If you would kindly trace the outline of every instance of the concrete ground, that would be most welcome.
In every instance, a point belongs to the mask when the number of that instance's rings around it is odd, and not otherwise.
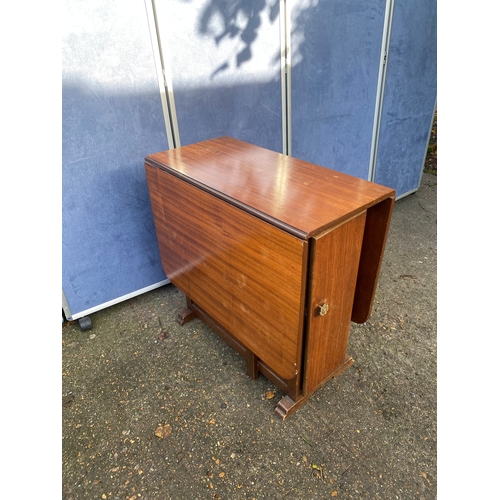
[[[372,315],[365,325],[352,324],[348,352],[355,360],[351,367],[317,391],[305,405],[283,423],[273,412],[283,394],[261,375],[255,382],[246,377],[244,360],[198,319],[181,327],[174,321],[178,310],[184,306],[184,295],[171,284],[91,315],[93,328],[82,333],[77,322],[62,325],[62,488],[64,500],[91,499],[145,500],[150,499],[329,499],[433,499],[437,497],[436,290],[437,244],[437,177],[425,173],[419,191],[396,202]]]

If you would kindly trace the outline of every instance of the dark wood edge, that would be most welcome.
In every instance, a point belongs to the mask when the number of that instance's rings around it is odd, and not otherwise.
[[[299,311],[305,311],[301,315],[298,336],[296,359],[300,361],[300,365],[297,366],[295,378],[288,381],[287,388],[284,392],[290,395],[294,398],[297,394],[302,393],[303,387],[303,375],[305,372],[305,355],[307,344],[308,326],[307,313],[310,281],[310,262],[312,258],[314,241],[313,239],[308,239],[305,244],[302,257],[301,298]],[[293,389],[289,386],[292,382],[294,385]],[[293,390],[293,396],[291,393]]]
[[[246,368],[247,374],[252,380],[256,380],[259,375],[259,365],[257,356],[253,352],[246,348]]]
[[[302,364],[301,369],[300,390],[303,395],[307,395],[306,388],[306,377],[307,361],[309,354],[309,342],[311,319],[308,318],[310,306],[311,296],[312,279],[314,267],[314,259],[316,252],[316,239],[312,237],[309,241],[308,255],[306,285],[304,307],[304,323],[302,345]]]
[[[362,323],[366,322],[371,313],[377,284],[388,234],[395,200],[395,196],[381,200],[378,204],[374,205],[367,210],[367,214],[364,233],[354,299],[351,320],[356,323]]]

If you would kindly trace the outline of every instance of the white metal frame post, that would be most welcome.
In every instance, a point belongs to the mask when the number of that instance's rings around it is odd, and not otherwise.
[[[379,67],[379,71],[375,109],[370,157],[370,161],[368,175],[368,180],[374,182],[376,173],[376,166],[379,142],[385,87],[391,35],[394,7],[394,0],[386,0],[386,4],[384,24]]]
[[[281,72],[282,117],[282,132],[283,154],[287,155],[291,155],[292,141],[291,111],[291,34],[290,8],[287,5],[287,0],[280,0],[280,40],[281,50],[280,54]]]
[[[172,81],[171,62],[170,54],[168,48],[168,44],[162,44],[156,5],[155,0],[145,0],[146,9],[153,52],[162,105],[167,134],[170,149],[176,148],[181,146]],[[162,21],[162,31],[165,31],[164,21]],[[162,19],[168,19],[168,16],[162,16]]]

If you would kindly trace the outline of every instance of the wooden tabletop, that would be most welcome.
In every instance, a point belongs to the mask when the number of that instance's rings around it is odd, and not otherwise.
[[[395,196],[395,190],[266,149],[229,137],[220,137],[202,142],[148,155],[145,160],[147,164],[158,167],[287,231],[303,239],[313,236],[347,219],[386,198]]]

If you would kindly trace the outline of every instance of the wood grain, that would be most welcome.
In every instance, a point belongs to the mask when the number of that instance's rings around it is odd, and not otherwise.
[[[309,394],[328,379],[345,362],[353,300],[366,216],[366,211],[319,238],[313,238],[311,246],[309,298],[307,307],[308,329],[305,342],[304,395]],[[319,313],[319,307],[323,304],[329,304],[328,312],[322,317]]]
[[[145,167],[162,264],[169,279],[186,294],[187,308],[180,312],[177,322],[184,324],[196,317],[201,319],[246,359],[247,373],[253,379],[263,374],[286,394],[275,411],[283,420],[301,406],[318,387],[347,368],[353,361],[346,353],[351,320],[365,322],[371,311],[395,196],[394,190],[227,137],[222,137],[146,156]]]
[[[234,205],[299,237],[306,239],[365,210],[388,196],[394,196],[394,190],[345,174],[228,137],[221,137],[179,148],[148,155],[144,162],[167,171]]]
[[[307,243],[159,169],[145,165],[163,268],[169,279],[226,330],[284,379],[292,379],[298,370],[297,362],[300,358],[302,345],[303,315],[307,264]]]

